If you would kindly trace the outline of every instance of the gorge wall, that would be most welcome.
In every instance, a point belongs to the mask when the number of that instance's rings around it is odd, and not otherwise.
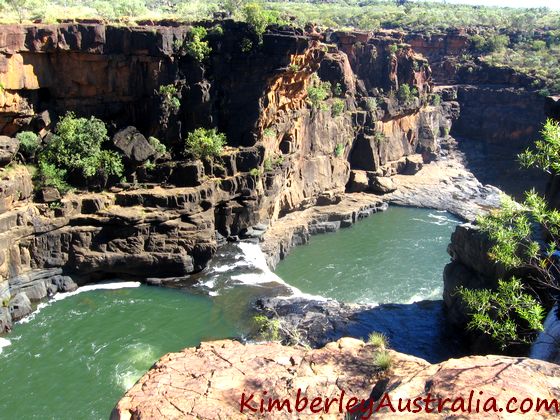
[[[57,120],[68,110],[79,116],[94,115],[105,120],[112,135],[131,124],[146,136],[155,135],[171,149],[171,156],[146,172],[128,155],[126,181],[98,194],[79,190],[52,204],[36,202],[29,169],[14,161],[3,168],[0,285],[0,330],[30,310],[31,303],[55,292],[75,287],[67,274],[80,284],[110,276],[152,278],[185,276],[203,269],[222,239],[261,235],[267,224],[292,211],[315,205],[335,203],[346,189],[386,192],[378,186],[397,171],[412,173],[437,154],[437,138],[450,124],[441,107],[429,105],[425,99],[432,89],[428,61],[404,44],[395,50],[395,35],[341,32],[325,34],[282,27],[271,28],[260,40],[247,25],[224,20],[218,26],[206,23],[212,54],[202,63],[183,53],[181,48],[190,30],[189,26],[114,27],[97,24],[0,26],[0,133],[5,144],[14,144],[10,137],[23,130],[36,131],[47,142]],[[186,161],[180,155],[186,133],[200,126],[216,127],[227,135],[228,145],[220,161]],[[171,113],[162,104],[159,86],[174,85],[180,99],[180,109]],[[321,106],[313,106],[308,99],[308,88],[321,82],[331,82],[331,89]],[[417,89],[417,96],[402,102],[389,93],[405,83]],[[331,109],[336,100],[344,103],[341,113]]]

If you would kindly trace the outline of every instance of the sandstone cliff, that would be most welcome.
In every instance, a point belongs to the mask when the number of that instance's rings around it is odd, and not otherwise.
[[[521,418],[520,405],[525,398],[533,399],[532,408],[537,404],[537,399],[558,399],[560,395],[558,391],[560,368],[556,365],[524,358],[512,358],[496,356],[473,356],[432,365],[421,359],[390,351],[391,367],[385,371],[375,364],[375,354],[386,351],[355,339],[344,338],[317,350],[307,350],[297,347],[286,347],[273,343],[243,345],[233,341],[204,342],[200,347],[166,355],[142,378],[130,389],[113,410],[111,419],[170,418],[195,418],[204,419],[233,418],[252,418],[259,415],[260,403],[264,402],[263,416],[274,418],[293,418],[299,389],[301,401],[308,397],[308,403],[297,416],[301,418],[341,418],[346,413],[353,413],[354,418],[403,418],[445,418],[461,415],[471,418]],[[385,398],[391,398],[393,408],[398,411],[400,397],[405,401],[401,406],[406,410],[406,399],[424,398],[429,394],[434,400],[427,408],[434,411],[429,415],[421,401],[420,412],[392,412]],[[530,411],[526,414],[534,418],[556,418],[558,412],[554,408],[549,412],[543,409],[539,412]],[[289,400],[291,414],[285,405],[268,410],[270,399]],[[486,400],[496,401],[495,409],[483,413]],[[437,413],[438,399],[449,398],[441,413]],[[325,403],[326,399],[337,399],[326,413]],[[464,398],[464,412],[459,411],[460,403],[453,403],[458,398]],[[315,398],[321,398],[322,403],[312,407],[310,403]],[[470,413],[468,400],[471,390],[473,394]],[[517,412],[507,413],[506,408],[517,408]],[[515,398],[515,402],[506,407],[511,398]],[[409,410],[418,409],[410,403]],[[476,412],[478,400],[480,409]]]
[[[34,203],[30,175],[24,166],[13,163],[4,168],[3,213],[0,277],[0,298],[8,304],[11,297],[25,292],[33,302],[67,286],[51,281],[52,275],[71,275],[79,284],[108,276],[178,277],[202,270],[222,239],[243,236],[262,221],[267,225],[290,212],[317,204],[337,203],[348,184],[353,190],[383,193],[394,189],[386,178],[399,172],[413,173],[438,153],[437,137],[451,124],[440,106],[430,106],[426,99],[432,89],[428,61],[412,50],[389,33],[342,32],[319,34],[286,27],[269,28],[261,44],[247,25],[230,21],[201,23],[209,28],[210,57],[202,63],[180,52],[190,26],[111,27],[99,24],[20,25],[0,27],[0,133],[10,136],[23,129],[38,132],[47,141],[57,119],[68,110],[80,115],[95,115],[107,122],[112,134],[131,124],[145,135],[157,135],[171,150],[174,159],[160,162],[149,172],[130,167],[128,182],[102,193],[75,192],[54,205]],[[216,127],[227,135],[229,147],[219,162],[182,161],[179,154],[186,133],[199,126]],[[177,88],[181,106],[173,114],[163,107],[158,87],[171,84]],[[308,87],[317,82],[330,82],[332,90],[321,106],[312,106],[307,97]],[[392,94],[402,83],[416,88],[417,96],[401,101]],[[24,312],[13,306],[1,309],[2,327],[10,324],[10,312],[18,318]],[[336,114],[331,109],[335,101],[343,105]],[[353,182],[359,177],[365,177],[365,182]]]

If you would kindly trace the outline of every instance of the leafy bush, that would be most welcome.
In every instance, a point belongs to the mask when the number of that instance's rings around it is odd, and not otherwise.
[[[156,153],[156,159],[161,157],[165,155],[167,153],[167,149],[165,145],[164,144],[160,142],[160,140],[152,136],[151,135],[148,139],[149,144],[153,147]]]
[[[288,67],[289,71],[293,73],[296,73],[300,70],[300,66],[296,64],[290,64]]]
[[[529,343],[538,331],[542,331],[542,320],[544,316],[544,310],[534,296],[526,291],[527,283],[533,290],[535,286],[547,292],[560,290],[555,274],[557,270],[557,259],[554,255],[560,244],[560,211],[549,208],[545,199],[533,191],[529,191],[522,205],[517,203],[507,196],[503,197],[500,209],[477,219],[481,230],[487,234],[492,244],[489,253],[490,258],[509,270],[514,269],[523,274],[523,283],[515,277],[500,279],[497,291],[483,290],[474,291],[463,289],[458,291],[472,314],[469,327],[490,335],[503,348],[516,343]],[[560,125],[548,119],[542,131],[542,139],[535,142],[535,150],[528,150],[519,156],[523,166],[536,166],[552,174],[560,174]],[[544,237],[548,242],[547,246],[541,241]]]
[[[536,332],[543,330],[542,321],[544,317],[544,309],[534,297],[524,292],[524,288],[520,280],[513,278],[507,281],[500,280],[496,292],[485,289],[479,290],[472,290],[460,287],[459,292],[466,305],[472,312],[472,317],[468,324],[468,328],[481,331],[489,335],[500,345],[503,351],[509,345],[516,343],[530,344],[534,339]]]
[[[264,137],[271,138],[276,138],[276,132],[273,128],[269,127],[268,127],[264,129],[263,132]]]
[[[20,151],[27,157],[33,157],[39,148],[41,143],[41,141],[38,135],[32,132],[28,131],[17,133],[16,137],[20,143]]]
[[[269,157],[265,159],[263,163],[263,167],[264,171],[270,171],[274,169],[276,167],[280,165],[284,162],[284,157],[281,155],[274,155],[271,157]]]
[[[37,188],[52,187],[56,188],[62,195],[69,191],[70,187],[68,183],[65,180],[67,171],[63,169],[58,169],[55,165],[42,161],[39,164],[38,169],[35,173],[34,177],[34,181]]]
[[[336,96],[342,96],[343,92],[343,91],[342,87],[340,83],[336,83],[332,88],[333,94]]]
[[[272,23],[276,20],[271,12],[264,10],[260,3],[254,2],[246,4],[243,8],[243,15],[244,19],[251,27],[254,31],[258,38],[262,41],[262,36],[266,30],[267,26]]]
[[[368,97],[366,100],[366,108],[369,112],[373,112],[377,111],[378,105],[376,98],[372,97]]]
[[[329,96],[331,90],[331,86],[329,82],[324,82],[320,81],[318,77],[315,76],[311,82],[310,86],[307,89],[308,99],[313,108],[318,109],[325,109],[325,104],[323,103]]]
[[[441,96],[438,94],[433,94],[431,97],[431,101],[432,105],[437,106],[439,106],[441,103]]]
[[[409,85],[404,83],[399,86],[399,88],[397,92],[397,97],[399,101],[405,104],[409,104],[414,100],[418,93],[417,89],[413,87],[412,89]]]
[[[506,35],[493,34],[489,34],[482,36],[477,34],[470,38],[472,48],[477,52],[482,53],[490,53],[502,51],[507,47],[510,41],[509,37]]]
[[[263,315],[254,316],[253,320],[257,328],[258,332],[264,340],[271,341],[279,341],[281,337],[280,336],[280,323],[278,319],[272,320]]]
[[[185,153],[193,156],[198,159],[203,158],[209,158],[211,159],[218,156],[222,153],[223,148],[227,143],[225,134],[219,133],[215,128],[212,129],[199,128],[188,134],[186,140],[185,149]]]
[[[341,114],[344,110],[344,108],[345,104],[343,100],[338,98],[335,98],[332,103],[331,106],[331,113],[333,117],[335,117]]]
[[[378,145],[387,141],[388,140],[384,133],[380,132],[375,132],[374,135],[374,139],[376,143]]]
[[[261,172],[258,168],[252,168],[249,172],[250,175],[255,176],[255,177],[260,176]]]
[[[207,35],[207,30],[203,27],[197,27],[192,27],[187,35],[187,42],[185,46],[186,54],[190,56],[196,60],[200,62],[204,61],[209,55],[211,52],[211,48],[208,43],[208,41],[202,41]]]
[[[541,132],[542,139],[535,141],[535,150],[526,149],[519,157],[522,166],[528,167],[535,166],[550,174],[553,173],[560,173],[560,123],[548,118]]]
[[[245,53],[252,51],[253,47],[253,43],[250,39],[246,38],[243,38],[241,42],[241,51]]]
[[[179,111],[181,106],[180,96],[180,92],[178,88],[173,84],[169,84],[167,85],[161,85],[157,92],[161,100],[160,107],[162,112],[160,122],[162,126],[166,127],[169,121],[169,117],[172,115],[176,115]]]
[[[103,144],[108,141],[106,125],[100,120],[94,117],[88,118],[76,118],[73,113],[67,113],[58,123],[54,134],[48,145],[44,148],[39,157],[40,166],[49,177],[55,179],[59,178],[64,179],[67,174],[78,175],[82,177],[88,182],[94,178],[106,178],[113,175],[121,176],[123,172],[123,167],[120,156],[114,152],[102,149]]]

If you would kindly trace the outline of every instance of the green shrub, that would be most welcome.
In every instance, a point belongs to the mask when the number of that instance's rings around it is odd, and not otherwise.
[[[380,132],[375,132],[374,135],[374,139],[376,143],[378,145],[387,141],[388,140],[384,133]]]
[[[318,109],[325,109],[324,101],[329,97],[331,86],[329,82],[324,82],[320,81],[318,77],[315,76],[307,89],[308,99],[313,108]]]
[[[334,118],[335,117],[341,114],[344,110],[345,103],[342,99],[336,98],[332,101],[331,108],[331,114]]]
[[[177,113],[179,111],[181,104],[178,90],[176,86],[172,84],[167,85],[163,85],[159,87],[158,92],[162,100],[162,108],[166,109],[173,113]]]
[[[507,281],[499,280],[498,289],[494,292],[486,289],[474,290],[459,288],[459,294],[471,312],[471,318],[468,324],[468,328],[478,330],[487,334],[495,340],[503,350],[509,345],[516,343],[531,344],[537,332],[543,330],[544,309],[534,297],[524,292],[524,287],[518,279],[514,278]]]
[[[533,191],[528,191],[522,204],[517,203],[507,196],[503,196],[499,209],[477,219],[478,224],[482,232],[486,233],[492,245],[489,251],[489,257],[509,271],[515,268],[517,273],[524,273],[523,282],[515,277],[500,279],[497,291],[459,289],[460,295],[470,311],[472,317],[469,323],[470,329],[476,329],[492,337],[502,349],[517,343],[530,343],[538,331],[542,330],[542,320],[544,316],[544,310],[534,296],[526,290],[534,290],[534,284],[543,291],[558,290],[558,284],[554,271],[557,263],[552,254],[560,247],[560,211],[549,208],[545,199]],[[560,174],[560,124],[548,119],[543,128],[541,139],[535,142],[535,149],[526,151],[519,156],[522,165],[529,167],[536,166],[551,174]],[[547,246],[542,242],[542,238],[547,238]]]
[[[35,172],[34,179],[35,184],[38,189],[46,187],[53,187],[57,189],[62,195],[69,191],[70,187],[68,183],[65,180],[67,171],[63,169],[59,169],[55,167],[55,165],[43,161],[39,163],[37,171]]]
[[[368,97],[365,102],[366,110],[370,112],[376,112],[378,107],[378,104],[376,98],[372,97]]]
[[[276,138],[276,132],[273,128],[269,127],[268,127],[263,130],[263,136],[269,138]]]
[[[257,168],[252,168],[249,172],[249,174],[256,177],[261,175],[261,171]]]
[[[222,153],[223,148],[227,143],[225,134],[217,132],[216,128],[212,129],[199,128],[188,134],[186,140],[185,149],[185,153],[193,156],[198,159],[204,158],[211,159],[218,156]]]
[[[400,102],[407,104],[411,103],[415,97],[414,92],[414,88],[410,89],[412,88],[407,84],[404,83],[399,86],[399,88],[397,92],[397,97]]]
[[[121,176],[123,172],[123,167],[120,156],[114,152],[101,149],[108,140],[106,125],[100,120],[94,117],[86,118],[76,118],[73,113],[67,113],[57,124],[55,132],[47,146],[43,150],[39,156],[40,170],[42,165],[47,174],[54,178],[64,178],[67,173],[79,174],[87,181],[97,178],[106,178],[113,175]],[[49,166],[45,166],[45,164],[54,166],[55,171]]]
[[[272,320],[263,315],[258,315],[253,317],[253,320],[256,326],[258,332],[264,340],[271,341],[279,341],[281,337],[280,336],[280,321],[276,319]]]
[[[373,332],[369,334],[368,338],[368,342],[376,347],[378,347],[383,348],[383,349],[388,347],[388,340],[385,334],[378,332]]]
[[[437,106],[439,106],[441,103],[441,96],[438,94],[433,94],[431,97],[431,101],[432,105]]]
[[[41,141],[38,135],[32,132],[28,131],[17,133],[16,137],[20,143],[20,151],[27,157],[33,157],[39,148],[41,143]]]
[[[550,174],[555,173],[560,173],[560,123],[548,118],[541,132],[542,138],[535,142],[535,150],[526,149],[519,157],[522,166],[527,167],[537,167]]]
[[[197,61],[202,62],[208,57],[211,52],[211,48],[208,43],[208,41],[202,41],[207,35],[207,30],[203,27],[194,26],[196,27],[192,27],[187,35],[187,42],[185,46],[185,51],[187,55],[188,55]]]
[[[160,142],[160,140],[152,136],[151,135],[148,139],[149,144],[153,147],[156,153],[155,159],[159,158],[163,156],[167,153],[167,149],[165,145],[164,144]]]
[[[340,157],[343,155],[345,147],[344,148],[344,144],[340,143],[337,143],[337,146],[336,144],[334,154],[336,157]]]
[[[385,350],[382,350],[375,353],[373,361],[374,365],[379,369],[384,371],[389,369],[392,365],[392,358],[389,352]]]
[[[263,163],[263,168],[265,172],[271,171],[272,170],[276,167],[280,165],[284,162],[284,157],[281,155],[273,155],[273,156],[266,158]]]
[[[219,37],[224,35],[224,31],[221,25],[218,24],[218,25],[213,26],[210,30],[209,34],[213,36]]]
[[[272,13],[263,9],[260,3],[252,2],[245,5],[242,10],[243,15],[244,19],[251,27],[261,42],[262,40],[262,36],[266,30],[268,25],[275,22],[275,19]]]
[[[396,53],[398,50],[398,46],[395,44],[391,44],[389,47],[389,52],[392,54],[396,54]]]
[[[300,70],[300,66],[296,64],[290,64],[288,68],[290,72],[295,73],[296,73]]]
[[[333,87],[332,90],[334,95],[337,96],[342,96],[343,92],[343,91],[342,87],[340,83],[336,83]]]

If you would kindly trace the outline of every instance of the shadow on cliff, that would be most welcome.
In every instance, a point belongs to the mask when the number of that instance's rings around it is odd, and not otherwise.
[[[458,333],[448,326],[445,315],[443,301],[422,301],[417,303],[407,304],[387,304],[355,312],[350,318],[352,322],[348,325],[348,329],[341,336],[346,335],[366,339],[371,332],[375,331],[384,333],[388,338],[390,347],[395,350],[422,358],[432,363],[436,363],[450,358],[461,357],[468,353]]]
[[[333,300],[323,301],[294,297],[289,299],[280,299],[276,298],[262,299],[256,302],[256,309],[281,319],[289,328],[297,329],[312,347],[317,348],[343,337],[351,337],[366,340],[371,332],[381,332],[387,336],[390,347],[397,351],[422,358],[430,362],[435,363],[469,354],[468,349],[463,340],[462,332],[448,325],[443,301],[423,301],[410,304],[384,304],[376,307],[347,305]]]
[[[546,191],[547,178],[541,170],[521,168],[518,158],[518,154],[524,151],[526,147],[514,144],[497,144],[481,140],[456,136],[459,150],[464,154],[466,166],[482,184],[491,184],[519,200],[523,199],[524,192],[533,188],[542,194]]]

